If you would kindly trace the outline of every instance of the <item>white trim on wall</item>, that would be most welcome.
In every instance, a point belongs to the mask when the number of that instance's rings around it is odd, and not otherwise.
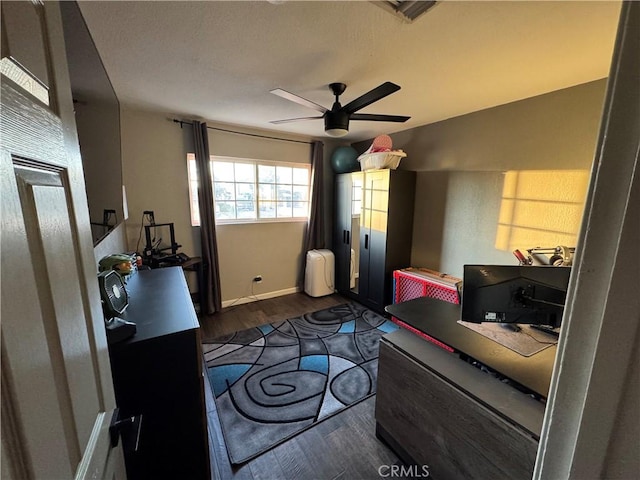
[[[224,301],[222,303],[222,307],[224,308],[232,306],[255,302],[256,301],[282,296],[300,292],[302,288],[296,287],[291,288],[258,294],[253,295]]]

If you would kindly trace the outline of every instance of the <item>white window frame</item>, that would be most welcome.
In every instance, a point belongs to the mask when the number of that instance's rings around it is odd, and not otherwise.
[[[309,218],[311,195],[311,164],[305,163],[275,161],[211,155],[210,157],[212,176],[213,174],[213,162],[221,162],[247,164],[252,164],[255,170],[253,183],[255,192],[256,218],[246,218],[224,219],[216,217],[216,225],[230,225],[260,223],[307,222]],[[306,186],[307,192],[306,209],[306,216],[290,217],[260,218],[259,204],[260,198],[258,176],[258,166],[276,167],[280,166],[285,167],[302,168],[307,170],[307,181],[306,185],[294,183],[273,183],[279,185]],[[197,189],[198,181],[194,153],[187,153],[187,164],[191,220],[192,226],[200,226],[200,220]],[[214,204],[215,202],[215,179],[211,178],[214,190]],[[278,200],[270,200],[276,204]],[[244,183],[235,181],[230,183]],[[234,198],[234,202],[239,201]]]

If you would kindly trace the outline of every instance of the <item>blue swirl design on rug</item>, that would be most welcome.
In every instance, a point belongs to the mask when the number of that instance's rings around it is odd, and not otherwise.
[[[356,303],[348,303],[280,322],[237,332],[203,344],[206,366],[230,460],[235,464],[247,461],[322,420],[374,394],[376,389],[378,349],[380,336],[398,329],[394,323]]]

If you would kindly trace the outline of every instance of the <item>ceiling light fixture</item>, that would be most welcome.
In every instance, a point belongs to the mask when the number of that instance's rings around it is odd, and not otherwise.
[[[338,138],[338,137],[342,137],[348,134],[348,130],[340,128],[333,128],[329,129],[325,129],[325,132],[328,136]]]
[[[336,102],[331,111],[327,111],[324,116],[325,132],[328,136],[335,137],[342,137],[348,134],[349,122],[349,116],[345,111],[341,110],[340,104]]]

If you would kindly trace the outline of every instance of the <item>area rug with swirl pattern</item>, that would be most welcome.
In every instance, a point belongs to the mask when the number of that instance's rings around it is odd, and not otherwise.
[[[244,462],[264,452],[330,416],[374,394],[376,389],[379,337],[398,328],[394,323],[356,303],[348,303],[298,317],[233,333],[203,344],[206,366],[230,460],[235,464]]]

